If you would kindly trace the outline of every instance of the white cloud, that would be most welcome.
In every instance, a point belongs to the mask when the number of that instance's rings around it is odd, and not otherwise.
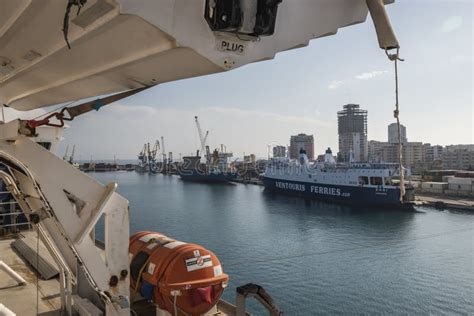
[[[355,76],[355,79],[362,80],[369,80],[382,75],[386,73],[388,73],[388,71],[384,70],[385,71],[375,70],[377,71],[366,72]]]
[[[328,86],[328,89],[332,90],[336,89],[341,86],[344,82],[343,80],[338,81],[336,80],[332,81],[331,81]]]
[[[448,33],[456,30],[462,26],[463,22],[463,17],[461,16],[451,16],[443,22],[442,29],[443,32]]]

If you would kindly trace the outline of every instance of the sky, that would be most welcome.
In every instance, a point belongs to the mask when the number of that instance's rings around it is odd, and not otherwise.
[[[194,153],[199,147],[199,140],[193,116],[198,115],[203,130],[209,130],[209,142],[211,149],[223,144],[238,157],[252,153],[266,158],[269,146],[278,144],[288,145],[290,136],[299,133],[313,134],[315,138],[315,154],[323,153],[328,146],[337,152],[337,112],[344,104],[355,103],[368,110],[368,139],[383,141],[387,140],[387,125],[394,122],[393,111],[395,102],[393,65],[379,48],[372,21],[369,17],[365,23],[340,29],[336,35],[312,41],[308,47],[277,54],[273,60],[248,65],[229,72],[163,84],[137,95],[105,107],[99,111],[76,118],[66,130],[59,154],[63,153],[67,145],[76,144],[76,159],[111,159],[115,156],[122,159],[134,159],[145,143],[164,137],[166,151],[173,151],[174,157]],[[473,120],[473,21],[474,0],[398,0],[387,7],[392,23],[401,45],[401,57],[406,60],[399,65],[401,123],[406,125],[408,140],[443,145],[465,143],[474,143]],[[8,109],[7,119],[16,116],[18,112]],[[42,110],[31,113],[20,113],[24,117],[37,115]]]

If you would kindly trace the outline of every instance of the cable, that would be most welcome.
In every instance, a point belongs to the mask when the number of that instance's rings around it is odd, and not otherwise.
[[[177,299],[177,295],[172,296],[174,297],[173,303],[174,311],[174,316],[178,316],[177,306],[176,303]]]
[[[36,306],[36,313],[38,316],[39,312],[39,270],[38,272],[39,266],[39,228],[37,225],[36,230],[37,234],[36,253]]]

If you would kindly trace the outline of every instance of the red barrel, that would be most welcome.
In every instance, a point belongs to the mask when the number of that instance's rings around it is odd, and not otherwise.
[[[174,314],[176,310],[193,315],[200,315],[210,310],[218,301],[229,279],[228,275],[224,274],[218,258],[210,251],[198,245],[177,241],[159,233],[153,232],[138,232],[129,238],[131,289],[154,302],[162,309]]]

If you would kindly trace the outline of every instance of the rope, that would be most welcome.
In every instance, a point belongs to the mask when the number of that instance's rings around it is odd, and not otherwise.
[[[402,151],[403,147],[401,137],[401,130],[399,104],[399,91],[398,68],[398,61],[405,61],[399,57],[399,48],[397,48],[396,54],[389,54],[387,49],[386,53],[389,60],[394,62],[395,74],[395,104],[394,117],[396,118],[398,139],[398,153],[400,181],[399,180],[400,196],[400,202],[403,203],[403,198],[405,194],[404,173],[404,168],[402,162],[403,157],[402,156]]]
[[[177,306],[176,301],[177,303],[177,295],[172,296],[174,297],[173,302],[174,312],[174,316],[178,316]]]
[[[39,312],[39,274],[38,270],[39,264],[39,229],[37,225],[36,230],[37,234],[36,253],[36,296],[36,313],[38,316]]]

